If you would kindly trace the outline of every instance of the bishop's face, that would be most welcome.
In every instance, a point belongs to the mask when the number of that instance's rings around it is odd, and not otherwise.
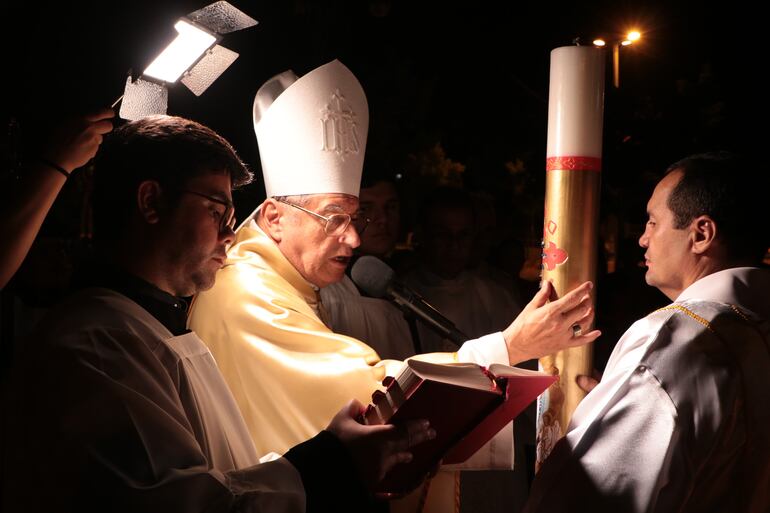
[[[278,245],[284,255],[308,282],[321,288],[341,280],[350,261],[354,249],[360,245],[360,240],[352,221],[340,235],[326,235],[324,221],[313,215],[282,203],[281,207],[286,220],[286,235]],[[354,217],[358,209],[358,197],[342,194],[318,194],[308,196],[302,207],[323,216],[329,216],[333,214],[347,214]]]

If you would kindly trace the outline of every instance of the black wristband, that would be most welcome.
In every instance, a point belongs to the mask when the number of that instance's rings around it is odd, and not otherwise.
[[[64,168],[53,162],[44,158],[40,157],[37,159],[43,164],[61,173],[66,177],[69,178],[70,172],[66,171]]]

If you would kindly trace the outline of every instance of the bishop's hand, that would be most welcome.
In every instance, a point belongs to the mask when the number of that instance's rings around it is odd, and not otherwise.
[[[601,334],[597,329],[584,333],[582,327],[590,325],[593,318],[589,292],[593,286],[591,282],[584,283],[558,299],[551,282],[546,281],[527,306],[503,333],[508,350],[510,364],[514,365],[523,361],[555,353],[561,350],[586,344],[594,341]]]

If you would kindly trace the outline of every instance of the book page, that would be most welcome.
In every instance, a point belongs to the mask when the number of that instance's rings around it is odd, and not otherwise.
[[[539,371],[509,366],[508,365],[495,363],[489,366],[490,373],[497,377],[521,376],[524,377],[532,376],[532,377],[545,375]]]
[[[411,374],[419,380],[429,380],[476,389],[487,390],[494,388],[494,384],[492,380],[479,365],[472,363],[458,363],[438,364],[417,360],[408,360],[405,365],[397,380],[404,390],[408,390],[410,385],[414,382]]]

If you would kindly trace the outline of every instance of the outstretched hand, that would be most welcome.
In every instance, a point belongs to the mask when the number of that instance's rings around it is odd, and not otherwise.
[[[593,286],[591,282],[584,283],[561,298],[549,301],[557,297],[550,281],[546,281],[527,306],[503,333],[508,350],[510,365],[530,359],[552,354],[564,349],[583,345],[592,342],[602,334],[597,329],[582,334],[582,327],[587,327],[592,322],[593,316],[589,292]],[[576,332],[578,325],[581,330]]]
[[[399,463],[407,463],[412,460],[411,447],[428,440],[435,438],[436,434],[426,420],[411,421],[402,426],[386,425],[362,425],[356,419],[363,411],[363,406],[358,400],[351,400],[332,420],[327,429],[338,437],[348,449],[363,481],[369,490],[374,491],[377,485],[392,467]]]

